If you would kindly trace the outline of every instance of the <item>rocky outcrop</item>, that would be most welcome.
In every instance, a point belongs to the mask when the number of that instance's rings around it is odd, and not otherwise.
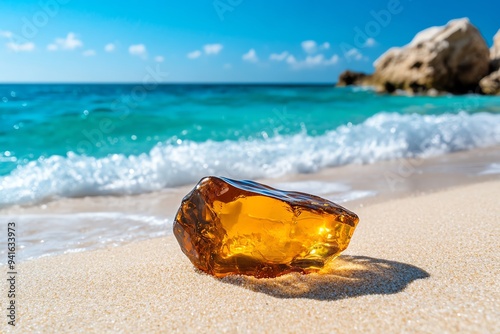
[[[432,88],[441,91],[456,93],[463,93],[476,90],[479,80],[489,73],[489,50],[487,45],[477,28],[472,25],[468,19],[451,20],[446,26],[429,28],[417,34],[410,44],[402,48],[392,48],[383,55],[376,61],[374,79],[375,83],[389,93],[395,89],[401,89],[413,92],[424,92]]]
[[[500,70],[497,70],[482,79],[479,84],[484,94],[493,95],[500,95]]]
[[[337,84],[340,87],[353,85],[358,86],[363,86],[370,85],[371,83],[371,76],[361,72],[358,72],[347,70],[340,74]]]
[[[490,50],[490,69],[492,73],[482,79],[479,84],[483,93],[491,95],[500,95],[500,29],[494,37],[494,42],[492,47]]]
[[[374,62],[375,71],[372,76],[346,76],[339,78],[339,82],[348,84],[349,80],[356,84],[375,86],[378,91],[391,93],[397,90],[404,90],[412,93],[447,92],[458,94],[473,92],[481,92],[479,81],[491,72],[490,65],[490,51],[484,39],[478,29],[470,23],[467,17],[450,21],[444,27],[432,27],[424,30],[417,34],[409,44],[401,48],[391,48]],[[492,49],[492,53],[500,52],[500,44],[498,48]]]

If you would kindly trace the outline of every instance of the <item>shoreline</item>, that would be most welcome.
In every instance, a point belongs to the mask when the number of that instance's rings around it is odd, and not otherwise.
[[[275,187],[294,184],[300,188],[305,188],[301,182],[313,180],[317,181],[348,182],[354,184],[358,188],[376,187],[378,191],[385,182],[384,196],[373,201],[370,197],[370,203],[377,202],[415,193],[443,189],[451,186],[472,183],[484,180],[495,179],[495,175],[500,175],[500,169],[488,173],[486,169],[500,160],[500,145],[488,147],[461,151],[425,158],[402,158],[379,161],[368,164],[350,164],[324,168],[312,173],[289,174],[273,178],[256,179],[255,181]],[[6,215],[18,213],[27,214],[34,214],[49,211],[64,213],[73,211],[66,208],[74,206],[80,207],[79,203],[101,212],[107,207],[115,207],[128,212],[128,210],[146,212],[160,215],[165,214],[164,208],[140,206],[132,209],[128,206],[123,206],[123,201],[128,204],[134,203],[140,203],[144,200],[168,201],[175,200],[179,201],[194,187],[196,182],[175,187],[169,187],[156,191],[132,195],[104,195],[56,198],[38,203],[16,205],[0,208],[0,215]],[[429,170],[434,174],[440,176],[436,183],[430,184],[426,182],[420,186],[416,183],[408,184],[411,179],[419,175],[430,176]],[[357,203],[356,199],[339,199],[330,199],[342,203],[346,202]],[[324,192],[325,195],[343,191],[335,188],[332,192]],[[285,190],[307,191],[307,189],[289,189],[281,188]],[[448,180],[442,182],[442,176],[449,176]],[[382,182],[375,180],[383,176]],[[368,197],[362,197],[360,204]],[[458,176],[468,175],[467,179]],[[398,192],[392,196],[389,192]],[[230,178],[230,175],[220,175]],[[162,204],[153,203],[154,206]]]
[[[305,275],[292,274],[273,279],[258,279],[240,276],[218,279],[196,271],[180,250],[174,237],[170,236],[92,251],[48,257],[25,262],[19,265],[18,326],[26,330],[69,332],[77,330],[109,332],[137,330],[180,332],[198,330],[240,332],[268,330],[329,332],[354,330],[363,332],[398,331],[411,332],[494,332],[498,324],[500,292],[498,286],[499,272],[491,269],[497,265],[498,231],[500,184],[498,180],[458,186],[450,189],[371,204],[354,210],[362,218],[348,249],[325,273]]]
[[[130,242],[150,239],[171,234],[170,227],[182,197],[193,188],[193,184],[174,188],[167,188],[161,191],[130,196],[101,196],[77,198],[66,198],[31,206],[14,206],[0,210],[0,219],[17,221],[22,229],[19,241],[21,248],[19,252],[21,261],[44,256],[106,248],[110,245],[119,246]],[[272,179],[256,180],[279,189],[300,191],[315,194],[340,204],[354,211],[365,206],[385,202],[395,198],[404,198],[468,184],[499,179],[500,169],[496,170],[490,168],[500,160],[500,146],[459,152],[426,159],[404,159],[379,162],[367,165],[348,165],[340,167],[324,169],[312,174],[296,174]],[[0,248],[0,256],[4,256],[5,250]],[[5,263],[2,257],[0,264]],[[491,174],[487,174],[489,167]]]

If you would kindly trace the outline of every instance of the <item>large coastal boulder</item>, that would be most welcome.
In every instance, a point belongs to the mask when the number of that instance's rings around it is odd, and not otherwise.
[[[494,42],[492,47],[490,50],[490,69],[492,73],[482,79],[479,84],[483,92],[483,93],[493,95],[500,95],[500,29],[494,37]]]
[[[397,89],[401,89],[412,92],[425,92],[431,90],[445,91],[455,93],[464,93],[477,90],[479,81],[489,73],[490,51],[484,39],[476,27],[471,24],[467,18],[451,20],[445,27],[432,27],[422,31],[415,36],[411,43],[401,48],[392,48],[375,61],[374,85],[381,91],[392,92]]]

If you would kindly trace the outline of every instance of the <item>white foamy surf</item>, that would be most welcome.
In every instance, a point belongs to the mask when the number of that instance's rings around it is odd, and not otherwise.
[[[1,221],[16,221],[18,235],[17,239],[18,247],[16,258],[22,261],[39,257],[72,252],[77,252],[100,248],[111,245],[115,246],[127,243],[131,241],[143,240],[166,235],[169,231],[168,227],[171,221],[165,218],[144,215],[126,214],[118,212],[88,212],[84,213],[46,214],[0,215]],[[0,248],[0,265],[5,264],[7,247]]]
[[[200,143],[187,141],[174,145],[159,142],[150,152],[139,155],[128,156],[116,154],[101,158],[82,156],[70,152],[65,156],[54,156],[19,167],[8,175],[0,178],[0,207],[16,204],[27,204],[60,197],[137,194],[195,182],[204,175],[221,175],[237,178],[271,178],[289,174],[314,172],[322,168],[350,164],[371,163],[382,160],[410,157],[429,157],[452,152],[500,144],[500,115],[487,113],[430,115],[385,113],[378,113],[360,124],[341,126],[320,136],[309,136],[306,131],[292,136],[279,136],[263,139],[218,142],[208,141]]]

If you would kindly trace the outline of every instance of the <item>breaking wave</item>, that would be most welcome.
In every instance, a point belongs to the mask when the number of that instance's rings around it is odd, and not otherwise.
[[[463,150],[500,144],[500,115],[490,113],[429,115],[386,113],[379,113],[356,125],[343,125],[320,136],[311,136],[305,130],[299,134],[262,139],[231,141],[210,141],[200,142],[186,141],[173,145],[166,142],[158,144],[147,153],[129,156],[114,154],[101,158],[78,155],[70,152],[65,156],[54,156],[19,166],[8,175],[0,177],[0,207],[16,204],[27,204],[60,197],[74,197],[100,195],[122,195],[143,193],[195,182],[205,175],[221,175],[237,178],[272,178],[286,174],[314,172],[322,168],[350,164],[367,164],[382,160],[410,157],[428,157]]]

